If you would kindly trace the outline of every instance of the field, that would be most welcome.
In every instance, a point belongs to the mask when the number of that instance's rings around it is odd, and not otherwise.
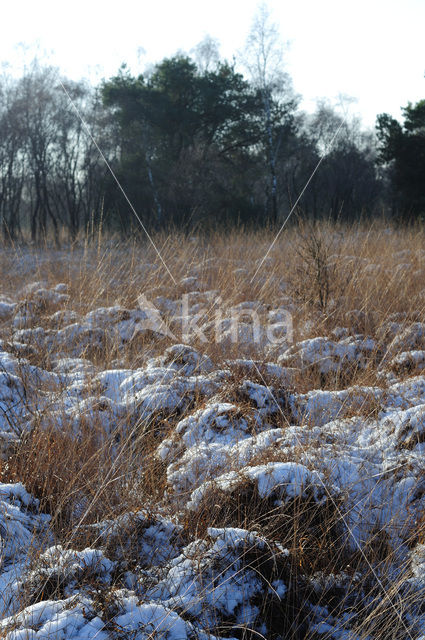
[[[182,639],[243,638],[338,640],[425,638],[425,318],[425,232],[421,227],[397,228],[382,222],[349,226],[296,223],[274,242],[271,232],[229,232],[205,236],[155,235],[155,248],[146,239],[122,240],[98,232],[63,247],[3,246],[0,251],[0,550],[0,637],[8,640],[63,639]]]

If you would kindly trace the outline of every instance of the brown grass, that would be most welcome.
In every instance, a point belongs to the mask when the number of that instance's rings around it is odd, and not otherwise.
[[[424,317],[425,233],[419,226],[401,229],[379,223],[349,227],[326,224],[300,224],[286,229],[252,282],[252,278],[273,237],[268,231],[211,234],[209,238],[159,235],[154,240],[178,285],[171,280],[149,243],[134,241],[123,242],[115,237],[97,237],[95,243],[83,238],[58,252],[32,247],[5,248],[0,254],[1,293],[15,298],[22,286],[39,279],[51,286],[61,282],[67,283],[70,300],[60,307],[82,315],[98,307],[117,305],[126,309],[137,308],[137,297],[143,292],[153,303],[158,295],[175,301],[185,290],[179,281],[186,276],[197,276],[200,292],[215,290],[226,308],[247,300],[258,300],[263,306],[263,318],[269,309],[283,307],[293,312],[294,340],[330,335],[335,328],[346,327],[351,335],[361,333],[377,339],[377,347],[366,367],[324,378],[314,367],[294,373],[293,390],[303,393],[315,388],[338,389],[353,385],[384,385],[376,376],[376,366],[389,344],[383,337],[386,323],[396,318],[403,326]],[[178,517],[171,502],[164,500],[165,468],[153,455],[160,440],[170,434],[181,415],[158,415],[129,435],[129,418],[115,429],[113,437],[106,436],[99,425],[87,424],[76,439],[71,429],[35,426],[0,467],[0,479],[4,482],[22,481],[29,492],[41,500],[41,508],[51,513],[58,542],[72,546],[73,527],[159,503],[163,512]],[[335,511],[319,515],[311,505],[294,504],[277,517],[272,505],[267,505],[246,488],[231,499],[215,494],[185,529],[193,536],[204,532],[207,526],[240,526],[258,529],[289,546],[303,571],[334,571],[347,564],[341,544],[338,515]],[[105,339],[102,349],[89,349],[83,355],[101,369],[142,366],[148,358],[161,353],[173,343],[169,338],[145,334],[120,347]],[[193,346],[211,358],[217,368],[225,367],[227,359],[241,357],[240,345],[194,340]],[[386,545],[384,531],[376,531],[365,554],[376,562],[386,562],[393,552]],[[225,401],[237,401],[236,390],[245,375],[235,366],[227,387],[221,389]],[[262,363],[273,358],[265,356],[263,345],[244,345],[244,354]],[[42,308],[32,321],[33,326],[51,327],[49,317],[56,309]],[[51,367],[50,354],[36,348],[30,355],[31,363]],[[357,412],[371,418],[379,409],[372,401]],[[214,302],[205,305],[205,318],[215,320]],[[0,338],[10,340],[10,324],[0,325]],[[276,419],[276,426],[286,426],[291,420],[290,413]],[[203,406],[203,397],[195,397],[187,412]],[[271,447],[269,459],[262,458],[261,463],[282,458]],[[265,374],[254,380],[259,383],[277,384]],[[424,541],[423,522],[419,524],[418,540]],[[65,354],[73,345],[64,345]]]

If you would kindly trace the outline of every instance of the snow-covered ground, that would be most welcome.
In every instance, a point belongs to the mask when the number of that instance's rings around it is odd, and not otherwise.
[[[425,584],[424,504],[425,500],[425,324],[417,319],[390,318],[375,336],[357,333],[350,322],[322,335],[271,346],[260,341],[256,346],[264,358],[247,357],[252,325],[248,322],[239,325],[242,358],[227,357],[217,361],[201,347],[169,342],[134,368],[121,355],[133,342],[154,340],[146,326],[150,311],[139,307],[105,306],[83,313],[73,308],[72,292],[65,283],[29,282],[18,293],[0,296],[0,435],[3,481],[11,459],[34,430],[63,431],[82,442],[90,425],[96,430],[97,446],[108,450],[111,462],[140,446],[147,431],[155,432],[148,453],[161,485],[154,500],[131,509],[122,508],[106,519],[84,519],[90,501],[86,494],[70,520],[68,533],[60,539],[54,513],[42,512],[43,495],[32,496],[19,481],[0,483],[1,599],[0,637],[10,640],[63,639],[166,638],[170,640],[220,638],[418,638],[425,637],[425,615],[422,603]],[[192,312],[215,299],[216,291],[204,290],[195,276],[181,281],[181,290],[191,296]],[[176,300],[158,295],[154,305],[161,311],[179,317]],[[261,308],[247,302],[240,309],[259,309],[260,317],[280,322],[279,309]],[[97,355],[113,344],[115,361],[106,369]],[[374,366],[373,382],[358,384],[356,374]],[[309,380],[320,381],[315,389],[297,384]],[[224,345],[233,328],[223,325]],[[202,329],[207,333],[212,327],[210,319]]]

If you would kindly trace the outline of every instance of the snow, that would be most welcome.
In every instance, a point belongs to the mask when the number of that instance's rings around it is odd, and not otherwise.
[[[352,310],[329,335],[303,339],[291,345],[279,345],[275,353],[263,349],[264,360],[227,356],[217,365],[214,357],[188,344],[164,342],[163,347],[132,368],[124,358],[128,345],[144,332],[148,311],[114,304],[79,313],[72,309],[68,286],[40,281],[23,288],[15,297],[0,296],[0,321],[9,327],[0,343],[0,451],[2,469],[30,429],[70,427],[75,439],[94,424],[99,428],[99,446],[107,443],[112,459],[119,447],[119,436],[142,432],[147,425],[159,425],[151,455],[161,471],[158,504],[149,503],[130,485],[127,492],[139,502],[117,517],[75,526],[68,541],[55,540],[49,517],[21,483],[0,483],[0,589],[2,593],[0,635],[10,640],[54,637],[112,639],[123,636],[147,640],[157,634],[170,640],[219,638],[226,626],[226,637],[239,636],[244,625],[265,637],[279,637],[259,605],[266,601],[279,615],[293,596],[292,567],[303,562],[259,530],[208,526],[208,512],[200,534],[191,530],[199,508],[212,495],[237,496],[246,485],[255,490],[260,500],[282,510],[296,500],[336,506],[348,551],[364,549],[377,528],[393,550],[391,570],[402,594],[413,594],[406,615],[415,620],[416,638],[425,637],[425,616],[417,603],[425,584],[425,547],[422,533],[425,493],[425,327],[418,317],[395,314],[372,337],[354,332],[366,324],[363,311]],[[306,605],[309,632],[325,638],[356,638],[350,606],[340,610],[319,599],[333,589],[342,593],[357,589],[347,568],[346,575],[296,575],[309,595],[313,584],[318,596]],[[218,292],[200,290],[201,263],[196,277],[189,275],[180,281],[179,290],[187,292],[192,311],[196,314],[213,301]],[[285,322],[275,300],[271,309],[251,299],[230,307],[242,315],[257,311],[260,317],[258,349],[263,343],[265,314],[275,322]],[[157,309],[179,318],[183,310],[177,301],[164,296],[153,299]],[[102,367],[90,354],[106,345],[115,348],[114,361]],[[372,364],[377,374],[369,386],[354,383],[357,374]],[[247,350],[252,347],[255,325],[245,322],[238,326]],[[95,593],[97,588],[115,604],[108,621]],[[42,584],[56,578],[61,587],[40,601]],[[224,321],[222,346],[232,344],[233,327]],[[79,535],[87,538],[87,548],[72,548]],[[365,265],[371,278],[380,265]],[[410,269],[404,256],[400,271]],[[235,262],[236,275],[246,268]],[[47,360],[36,358],[47,349]],[[301,380],[303,393],[295,385]]]
[[[260,611],[256,603],[259,596],[264,601],[265,584],[260,572],[255,570],[255,561],[244,561],[244,553],[250,552],[267,555],[267,544],[254,533],[239,529],[225,529],[209,529],[207,539],[195,541],[184,549],[182,554],[169,563],[165,570],[164,577],[148,592],[148,596],[155,600],[160,599],[166,606],[182,610],[204,628],[213,630],[219,620],[225,621],[231,619],[236,626],[243,625],[258,628]],[[286,560],[288,553],[273,549]]]
[[[49,515],[37,514],[38,501],[29,494],[21,483],[11,484],[0,483],[0,551],[1,563],[6,566],[11,562],[17,560],[20,556],[24,556],[29,552],[31,547],[40,548],[45,544],[49,536],[48,529]]]
[[[248,466],[243,468],[239,471],[231,471],[203,484],[192,492],[190,501],[187,506],[191,510],[196,510],[209,491],[217,488],[225,492],[234,491],[239,485],[243,485],[247,480],[255,484],[260,498],[265,499],[273,495],[276,505],[284,503],[296,498],[306,498],[310,496],[318,503],[325,501],[329,495],[336,496],[339,492],[339,488],[334,486],[328,488],[323,475],[315,471],[312,472],[303,465],[292,462],[285,463],[277,462],[252,467]]]
[[[137,559],[140,566],[145,567],[161,565],[179,554],[183,545],[184,537],[182,527],[165,518],[154,518],[145,511],[127,513],[112,520],[107,520],[91,525],[82,528],[82,531],[95,537],[97,542],[107,547],[109,556],[118,561],[122,559],[128,549],[137,550]]]
[[[16,307],[16,303],[11,302],[7,302],[6,300],[0,298],[0,321],[5,321],[10,319],[13,315],[14,311]]]
[[[90,602],[83,600],[79,602],[75,597],[66,600],[50,601],[43,601],[28,607],[18,614],[0,621],[0,628],[7,633],[3,636],[7,640],[47,640],[53,637],[59,640],[88,639],[107,640],[111,637],[103,629],[105,625],[99,617],[95,616],[90,619]]]
[[[304,394],[295,394],[290,397],[289,402],[293,417],[300,422],[306,422],[312,425],[323,426],[328,422],[341,418],[359,411],[363,409],[367,410],[369,406],[376,406],[380,401],[383,396],[383,392],[380,388],[372,387],[349,387],[343,390],[333,391],[314,390]]]
[[[180,435],[183,443],[187,448],[201,442],[212,442],[221,443],[229,445],[233,444],[242,438],[250,435],[248,423],[239,409],[235,405],[228,403],[213,403],[207,408],[199,411],[178,423],[176,427],[176,433]]]
[[[425,346],[425,323],[419,322],[415,322],[406,327],[402,331],[398,332],[388,347],[389,351],[397,353],[398,352],[412,350]]]
[[[390,361],[390,366],[397,374],[404,371],[408,372],[412,370],[423,370],[425,367],[425,350],[412,350],[410,351],[404,351],[398,354]]]
[[[359,367],[364,367],[376,348],[375,342],[371,339],[365,339],[361,337],[348,337],[337,342],[329,340],[327,337],[319,337],[302,341],[292,346],[279,356],[278,363],[285,366],[303,368],[314,365],[320,373],[327,374],[354,366]]]

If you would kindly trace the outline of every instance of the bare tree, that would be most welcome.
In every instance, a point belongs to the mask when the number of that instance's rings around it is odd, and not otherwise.
[[[242,61],[249,73],[252,83],[261,94],[263,103],[264,115],[265,143],[270,182],[271,220],[275,224],[278,218],[278,185],[276,169],[276,159],[282,139],[282,119],[295,109],[297,101],[293,93],[291,81],[288,75],[284,70],[284,49],[278,26],[272,19],[267,5],[263,2],[255,15],[242,57]]]
[[[105,165],[94,142],[93,137],[111,161],[114,156],[116,140],[113,134],[110,115],[102,108],[100,93],[82,82],[74,82],[61,78],[57,69],[42,66],[35,60],[18,81],[4,78],[0,85],[0,220],[3,236],[13,239],[20,230],[22,218],[28,224],[33,242],[43,240],[51,228],[58,245],[61,226],[68,230],[71,238],[75,238],[82,225],[87,225],[89,219],[95,220],[99,214],[107,186]],[[94,137],[89,136],[83,122],[87,124]]]
[[[18,99],[21,124],[25,139],[25,151],[29,173],[29,188],[31,203],[31,237],[34,242],[40,238],[44,238],[47,232],[47,223],[49,219],[52,224],[56,242],[59,243],[59,222],[55,211],[52,206],[49,183],[51,178],[53,157],[52,152],[56,134],[55,113],[55,104],[52,98],[52,91],[57,81],[57,70],[51,67],[41,67],[38,62],[34,61],[31,67],[18,83]]]
[[[87,208],[85,201],[89,195],[88,180],[92,169],[91,164],[100,160],[97,150],[95,154],[91,153],[93,142],[82,123],[89,121],[93,127],[93,90],[83,82],[73,82],[63,79],[62,83],[66,89],[66,94],[60,84],[54,91],[52,97],[56,104],[55,115],[55,125],[56,133],[51,152],[52,156],[51,194],[56,212],[62,223],[68,228],[71,238],[75,238],[85,218],[84,213]]]
[[[200,73],[205,73],[216,67],[219,63],[220,59],[220,55],[219,51],[220,45],[218,40],[207,34],[190,52],[191,53]]]
[[[316,111],[312,116],[306,118],[307,130],[307,137],[315,147],[318,154],[326,157],[313,185],[317,198],[318,209],[334,218],[341,217],[351,218],[363,212],[372,211],[378,205],[381,191],[375,167],[376,149],[373,135],[362,130],[360,119],[356,116],[341,115],[328,101],[323,100],[318,103]]]
[[[23,152],[23,133],[19,123],[19,117],[16,92],[16,81],[12,81],[8,78],[3,77],[0,92],[0,215],[3,238],[7,241],[13,241],[20,230],[20,217],[25,176],[25,158]]]

